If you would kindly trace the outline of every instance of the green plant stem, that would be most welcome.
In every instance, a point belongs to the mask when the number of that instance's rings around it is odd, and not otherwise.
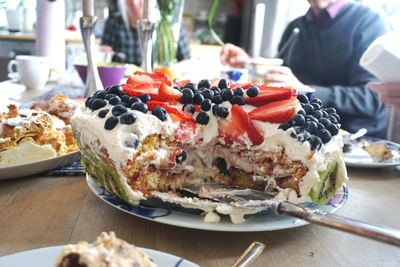
[[[219,4],[219,0],[214,0],[208,17],[208,28],[210,33],[213,38],[219,45],[223,46],[224,44],[224,43],[213,29],[213,21]]]

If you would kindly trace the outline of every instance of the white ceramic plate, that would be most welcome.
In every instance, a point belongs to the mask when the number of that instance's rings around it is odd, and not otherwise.
[[[351,143],[350,151],[344,153],[344,160],[347,166],[353,167],[370,168],[380,168],[391,167],[395,166],[400,165],[400,145],[396,143],[376,138],[370,137],[363,137],[359,140],[365,140],[369,142],[375,142],[382,141],[391,149],[394,156],[393,158],[384,160],[371,157],[362,147],[360,142],[355,141],[352,145]]]
[[[116,197],[104,188],[95,182],[94,179],[87,175],[87,182],[89,187],[95,195],[108,204],[129,214],[149,220],[161,223],[188,228],[205,230],[231,232],[245,232],[268,231],[298,227],[308,224],[306,221],[283,215],[277,215],[271,211],[249,216],[247,218],[246,222],[242,224],[232,224],[229,218],[223,218],[219,224],[205,223],[199,212],[182,208],[173,210],[165,208],[158,208],[140,205],[134,205],[126,203]],[[316,208],[329,213],[333,213],[345,204],[348,198],[348,190],[345,184],[338,193],[330,199],[330,200],[325,206],[319,206],[311,204],[305,205],[308,207]]]
[[[0,267],[54,267],[56,262],[57,256],[61,253],[63,246],[56,246],[52,247],[49,247],[26,251],[6,256],[0,257]],[[150,249],[144,249],[145,251],[150,257],[158,266],[169,267],[198,267],[200,266],[184,259],[173,255]]]
[[[4,167],[0,167],[0,180],[5,179],[17,178],[31,175],[51,170],[62,166],[72,162],[80,158],[80,151],[75,151],[77,152],[73,152],[53,158],[28,163],[9,166]]]

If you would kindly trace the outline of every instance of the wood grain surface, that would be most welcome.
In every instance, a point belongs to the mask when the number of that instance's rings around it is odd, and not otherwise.
[[[120,237],[138,246],[155,249],[180,256],[204,266],[230,266],[249,244],[255,240],[265,243],[266,249],[253,265],[256,266],[400,266],[400,248],[314,225],[309,225],[292,229],[267,232],[245,233],[231,233],[195,230],[175,227],[149,221],[127,214],[104,203],[89,190],[84,177],[35,177],[0,181],[0,256],[17,252],[36,248],[74,243],[81,240],[92,241],[101,231],[113,231]],[[383,170],[367,170],[349,169],[350,178],[349,187],[350,196],[348,202],[338,213],[339,214],[371,223],[400,229],[400,171],[395,169]]]

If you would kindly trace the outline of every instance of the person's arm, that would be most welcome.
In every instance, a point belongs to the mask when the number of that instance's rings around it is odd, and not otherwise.
[[[190,44],[188,38],[187,32],[184,26],[182,26],[180,31],[180,35],[178,43],[177,58],[178,61],[181,61],[185,59],[190,59],[191,57],[191,53]]]
[[[368,87],[375,91],[379,93],[380,99],[382,102],[399,107],[400,107],[400,82],[395,82],[397,83],[370,83],[369,82]]]

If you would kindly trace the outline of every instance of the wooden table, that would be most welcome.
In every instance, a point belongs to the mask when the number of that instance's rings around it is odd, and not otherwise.
[[[0,181],[0,255],[42,247],[60,245],[81,240],[92,240],[102,231],[115,231],[118,236],[136,245],[154,249],[181,256],[204,266],[230,266],[236,258],[254,239],[266,244],[267,248],[253,266],[400,266],[400,249],[395,247],[337,231],[313,225],[291,229],[268,232],[244,233],[229,233],[194,230],[165,225],[141,219],[118,210],[104,203],[88,190],[84,177],[34,177]],[[349,175],[351,179],[349,183],[350,195],[348,203],[337,213],[374,224],[400,228],[400,170],[365,170],[349,169]]]

